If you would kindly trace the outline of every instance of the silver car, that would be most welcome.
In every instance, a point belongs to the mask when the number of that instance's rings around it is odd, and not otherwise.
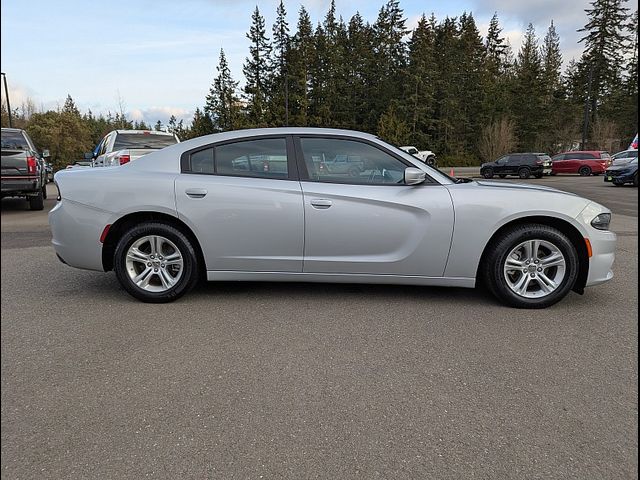
[[[608,230],[611,214],[607,208],[583,198],[546,187],[453,179],[370,134],[339,130],[307,128],[277,128],[226,132],[193,139],[150,154],[118,168],[61,171],[54,176],[61,196],[49,216],[55,251],[63,262],[73,267],[101,271],[114,270],[123,287],[133,296],[145,302],[170,302],[190,290],[203,275],[209,280],[348,282],[474,287],[481,281],[506,305],[539,309],[555,303],[572,290],[582,293],[585,287],[611,280],[617,235]],[[363,165],[357,174],[323,168],[322,159],[358,157]]]

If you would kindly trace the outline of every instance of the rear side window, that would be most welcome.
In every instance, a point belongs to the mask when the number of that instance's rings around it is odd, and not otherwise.
[[[547,155],[540,155],[538,158],[538,159],[544,161],[542,162],[549,161],[552,159]]]
[[[123,149],[160,149],[177,143],[176,138],[172,135],[162,135],[150,133],[118,133],[116,137],[113,149],[115,151]]]
[[[18,131],[12,131],[2,130],[1,137],[1,147],[4,149],[29,150],[31,149],[25,137],[22,132]]]
[[[578,153],[580,154],[576,154],[575,158],[581,160],[585,160],[596,159],[596,157],[594,154],[586,153]]]
[[[221,145],[193,152],[189,156],[189,169],[191,173],[224,175],[229,176],[239,176],[282,179],[288,178],[288,160],[285,138],[270,139],[250,140]]]

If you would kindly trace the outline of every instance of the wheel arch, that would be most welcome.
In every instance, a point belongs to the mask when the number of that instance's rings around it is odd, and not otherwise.
[[[121,237],[131,226],[148,221],[165,223],[174,227],[181,231],[192,243],[196,251],[198,257],[198,261],[202,267],[202,271],[206,273],[206,266],[202,249],[200,243],[193,231],[188,225],[178,218],[172,215],[155,211],[143,211],[139,212],[135,212],[124,215],[112,224],[104,240],[102,251],[102,263],[104,271],[109,271],[113,269],[113,263],[115,250],[118,242]]]
[[[584,238],[581,232],[573,225],[569,222],[563,219],[555,217],[539,215],[516,218],[499,227],[493,234],[484,247],[480,260],[476,274],[477,281],[482,278],[480,271],[486,259],[488,249],[499,236],[509,229],[519,225],[534,224],[540,224],[555,228],[565,234],[570,240],[576,249],[579,261],[579,267],[578,276],[572,290],[582,295],[587,281],[589,269],[589,256]]]

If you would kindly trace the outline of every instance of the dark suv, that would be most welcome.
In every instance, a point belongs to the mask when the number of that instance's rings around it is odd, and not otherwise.
[[[526,179],[533,175],[537,178],[541,178],[545,174],[549,175],[552,171],[552,160],[546,153],[512,153],[501,157],[495,161],[482,164],[480,172],[483,177],[489,179],[497,175],[501,178],[505,178],[508,175],[515,175],[522,179]]]

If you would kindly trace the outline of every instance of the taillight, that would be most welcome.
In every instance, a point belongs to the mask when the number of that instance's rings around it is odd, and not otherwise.
[[[30,156],[26,158],[27,162],[27,170],[29,174],[35,174],[36,172],[36,161],[35,157],[31,156]]]
[[[119,159],[119,164],[122,165],[129,162],[130,160],[130,155],[122,155],[118,157]]]

